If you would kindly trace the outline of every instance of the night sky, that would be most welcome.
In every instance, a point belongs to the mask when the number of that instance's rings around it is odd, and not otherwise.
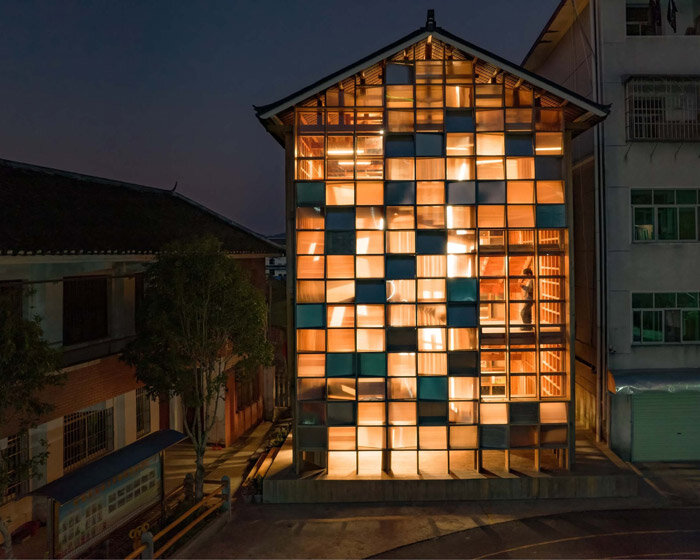
[[[72,2],[65,0],[38,2],[1,0],[0,5],[0,158],[14,160],[169,189],[178,181],[178,191],[224,215],[267,235],[283,231],[283,150],[259,124],[251,106],[273,102],[353,62],[424,25],[427,8],[435,8],[438,26],[515,62],[520,61],[548,19],[559,0],[357,1],[259,1],[238,2],[130,1]]]

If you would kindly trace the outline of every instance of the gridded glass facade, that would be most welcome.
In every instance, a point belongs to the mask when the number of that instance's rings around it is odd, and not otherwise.
[[[564,141],[562,109],[540,107],[530,86],[506,87],[498,76],[486,83],[464,56],[435,42],[419,44],[347,80],[295,108],[295,302],[298,450],[324,464],[331,475],[440,474],[473,468],[478,450],[566,448],[570,378],[568,282],[569,259],[563,166]]]

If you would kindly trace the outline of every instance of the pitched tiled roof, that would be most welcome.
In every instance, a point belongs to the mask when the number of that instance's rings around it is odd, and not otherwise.
[[[159,251],[167,242],[210,234],[220,239],[225,250],[231,253],[276,255],[284,252],[281,248],[257,234],[173,191],[126,183],[0,159],[0,254],[58,254],[153,253]]]

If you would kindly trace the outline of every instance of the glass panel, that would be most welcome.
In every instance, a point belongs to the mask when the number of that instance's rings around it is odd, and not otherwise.
[[[359,205],[381,205],[384,203],[383,188],[383,183],[379,182],[358,182],[356,186],[356,203]]]

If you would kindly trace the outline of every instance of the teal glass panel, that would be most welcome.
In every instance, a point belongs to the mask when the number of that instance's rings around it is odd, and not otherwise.
[[[477,321],[476,304],[450,304],[447,308],[447,325],[450,327],[473,327],[477,326]]]
[[[297,205],[302,206],[319,206],[325,204],[325,182],[296,182],[297,200]]]
[[[447,245],[447,236],[446,231],[440,230],[424,231],[418,230],[416,233],[416,254],[445,254]]]
[[[353,255],[355,252],[355,231],[325,231],[325,252],[329,255]]]
[[[441,157],[443,154],[444,137],[442,134],[418,133],[416,136],[416,156],[431,157]]]
[[[644,205],[653,204],[653,191],[650,189],[631,189],[631,203],[635,205],[643,204]]]
[[[700,341],[700,310],[683,310],[682,314],[683,316],[683,342],[691,342]]]
[[[479,436],[480,448],[485,449],[508,449],[508,434],[506,426],[479,426]]]
[[[385,157],[412,157],[416,155],[416,148],[413,135],[407,135],[391,134],[386,136],[385,145]]]
[[[507,156],[534,156],[533,145],[533,138],[531,134],[506,134],[505,139],[505,152]]]
[[[678,209],[675,207],[662,207],[657,208],[658,238],[660,240],[674,240],[678,239]]]
[[[410,205],[415,204],[415,183],[411,181],[394,181],[385,183],[385,205]]]
[[[355,208],[328,208],[326,212],[326,217],[325,226],[326,230],[342,231],[343,230],[355,230]]]
[[[387,255],[385,263],[386,270],[385,277],[388,279],[412,279],[416,277],[416,261],[414,256],[405,256]]]
[[[418,377],[418,399],[422,401],[447,401],[447,377],[439,376],[424,376],[422,377]]]
[[[387,373],[387,361],[385,353],[358,353],[358,375],[364,377],[386,377]]]
[[[447,109],[445,116],[445,130],[448,132],[475,132],[475,123],[473,111],[469,110],[451,109]]]
[[[326,356],[326,377],[351,377],[355,376],[355,354],[351,353],[328,353]]]
[[[474,278],[453,278],[447,280],[447,299],[451,302],[456,302],[460,301],[465,302],[477,302],[477,280]]]
[[[564,205],[537,205],[536,210],[536,226],[539,228],[553,228],[566,227],[566,213]]]
[[[358,304],[381,303],[386,303],[386,286],[384,280],[368,280],[358,279],[356,280],[355,295],[355,300]]]
[[[321,304],[302,304],[296,306],[296,328],[321,328],[325,327],[325,305]]]
[[[642,311],[642,342],[663,342],[662,319],[662,311]]]
[[[653,308],[654,304],[653,293],[632,293],[632,307],[636,309],[645,308]]]

